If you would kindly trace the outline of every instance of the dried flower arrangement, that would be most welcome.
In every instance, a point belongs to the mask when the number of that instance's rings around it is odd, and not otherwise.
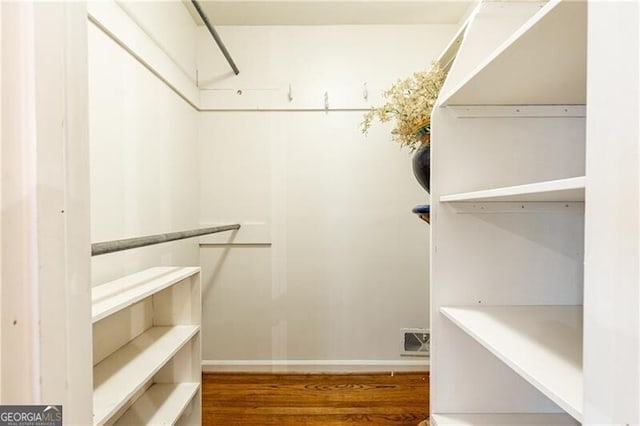
[[[423,143],[428,143],[428,136],[430,129],[430,116],[445,78],[446,74],[436,62],[429,71],[416,72],[410,77],[403,80],[399,80],[384,93],[385,104],[380,107],[374,107],[364,115],[362,126],[362,132],[366,135],[374,119],[385,122],[395,119],[395,127],[392,131],[392,139],[403,147],[407,147],[412,153]]]

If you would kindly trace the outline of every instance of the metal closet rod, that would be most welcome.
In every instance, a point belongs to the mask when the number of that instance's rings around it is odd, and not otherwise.
[[[220,49],[236,76],[239,74],[239,70],[236,65],[223,42],[215,29],[208,19],[206,15],[199,4],[197,0],[190,0],[201,18]]]
[[[163,243],[178,240],[227,231],[240,229],[240,224],[229,225],[197,229],[168,233],[110,241],[105,242],[93,243],[91,247],[91,252],[92,256],[96,256],[125,250]]]

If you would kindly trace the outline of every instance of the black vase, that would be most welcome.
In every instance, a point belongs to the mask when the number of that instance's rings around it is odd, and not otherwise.
[[[423,188],[428,192],[430,192],[430,144],[422,144],[415,153],[413,157],[413,172],[416,179]]]

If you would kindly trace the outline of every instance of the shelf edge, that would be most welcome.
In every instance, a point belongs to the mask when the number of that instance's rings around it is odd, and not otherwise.
[[[98,302],[92,303],[92,323],[95,323],[117,312],[167,288],[185,280],[195,275],[200,272],[200,267],[178,267],[178,269],[172,271],[168,271],[166,275],[176,273],[176,275],[158,285],[152,286],[147,290],[140,293],[134,291],[146,285],[150,285],[152,281],[158,280],[161,278],[155,278],[151,280],[133,285],[128,287],[122,291],[99,300]],[[101,310],[94,313],[94,307],[104,303],[113,298],[122,296],[129,292],[134,293],[130,299]],[[127,279],[127,276],[122,278],[106,283],[96,287],[109,286],[115,286],[118,281]],[[149,268],[149,269],[132,274],[130,276],[150,271],[156,268]]]
[[[476,191],[446,195],[440,196],[439,202],[475,202],[490,201],[487,199],[497,199],[494,201],[509,201],[506,197],[513,197],[566,191],[586,189],[586,177],[584,176],[570,178],[519,185]],[[569,199],[558,201],[556,202],[567,202],[584,201],[584,195],[581,200]],[[525,200],[511,200],[517,202],[528,202]]]

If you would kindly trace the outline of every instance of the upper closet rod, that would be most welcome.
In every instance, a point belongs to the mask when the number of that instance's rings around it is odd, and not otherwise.
[[[218,46],[234,72],[236,76],[239,74],[239,70],[236,65],[221,39],[217,32],[209,21],[207,17],[199,4],[197,0],[191,0],[191,1],[203,22],[216,42]]]
[[[241,226],[238,224],[229,225],[204,228],[161,234],[110,241],[97,243],[93,243],[91,247],[91,252],[92,256],[100,255],[136,248],[163,243],[178,240],[232,230],[238,230]]]

